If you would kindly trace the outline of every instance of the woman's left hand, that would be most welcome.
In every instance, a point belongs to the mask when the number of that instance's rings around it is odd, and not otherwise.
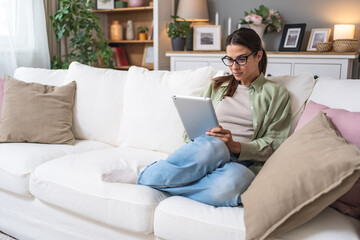
[[[209,136],[215,137],[223,141],[226,145],[230,152],[237,154],[239,154],[241,151],[241,144],[238,142],[233,141],[231,131],[223,128],[221,126],[217,127],[216,127],[205,133]]]

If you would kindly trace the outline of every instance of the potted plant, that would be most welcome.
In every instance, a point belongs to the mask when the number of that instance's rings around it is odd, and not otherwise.
[[[95,8],[92,0],[59,0],[59,7],[57,11],[54,15],[50,16],[57,41],[63,41],[65,48],[63,56],[55,56],[51,63],[51,68],[67,68],[72,61],[78,61],[87,65],[112,67],[113,65],[112,51],[104,37],[99,24],[99,18],[90,10]],[[71,45],[68,47],[68,42]]]
[[[171,18],[175,21],[167,24],[167,29],[168,37],[171,38],[172,43],[172,47],[174,51],[183,51],[185,46],[186,40],[186,38],[189,32],[190,28],[190,23],[188,22],[184,19],[178,16],[171,16]],[[178,20],[181,19],[180,21]]]
[[[148,27],[144,26],[139,26],[137,29],[138,35],[138,39],[141,40],[147,40],[147,34],[145,34],[149,31]]]

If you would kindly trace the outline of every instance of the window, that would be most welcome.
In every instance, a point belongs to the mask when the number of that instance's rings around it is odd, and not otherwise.
[[[9,35],[9,29],[8,24],[6,19],[7,15],[5,4],[5,0],[0,0],[0,37],[7,36]]]
[[[30,50],[34,48],[34,39],[33,8],[33,1],[5,0],[0,0],[0,49],[5,50],[11,47],[17,51],[26,50]]]

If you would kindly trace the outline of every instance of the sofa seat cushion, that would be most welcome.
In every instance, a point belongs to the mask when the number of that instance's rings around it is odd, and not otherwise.
[[[0,160],[0,189],[6,190],[10,192],[26,196],[30,196],[29,187],[29,177],[35,168],[37,166],[48,161],[62,156],[67,155],[100,149],[109,148],[112,146],[100,142],[81,140],[77,140],[73,146],[61,144],[47,144],[25,143],[0,143],[0,150],[1,155]]]
[[[46,163],[36,168],[30,180],[30,190],[32,194],[41,200],[57,206],[82,216],[111,226],[129,231],[148,234],[153,232],[153,220],[155,209],[160,202],[169,196],[168,195],[154,189],[144,186],[129,184],[103,182],[101,178],[102,173],[115,169],[124,169],[135,172],[139,172],[149,164],[155,161],[166,158],[168,154],[143,150],[127,148],[114,148],[86,153],[62,157]]]
[[[160,203],[155,212],[154,227],[154,235],[161,239],[186,240],[191,240],[195,239],[200,240],[222,240],[245,239],[245,226],[243,216],[244,211],[242,207],[215,207],[197,202],[186,198],[177,196],[168,198]],[[329,240],[348,239],[354,240],[359,239],[360,235],[358,231],[360,224],[358,220],[344,215],[330,208],[326,208],[323,212],[305,224],[282,235],[274,238],[284,240],[321,240],[325,239]]]

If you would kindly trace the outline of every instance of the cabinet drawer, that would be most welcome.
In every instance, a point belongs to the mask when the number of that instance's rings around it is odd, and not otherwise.
[[[291,75],[291,63],[268,63],[266,72],[266,76],[276,76],[287,75]]]
[[[340,79],[341,75],[341,64],[320,64],[314,63],[310,64],[300,63],[295,63],[294,68],[294,75],[297,75],[303,72],[309,72],[313,74],[314,76],[323,77],[329,77],[337,79]]]
[[[177,71],[193,69],[204,67],[208,66],[208,62],[206,61],[181,61],[177,60],[179,61],[175,61],[175,70]]]

